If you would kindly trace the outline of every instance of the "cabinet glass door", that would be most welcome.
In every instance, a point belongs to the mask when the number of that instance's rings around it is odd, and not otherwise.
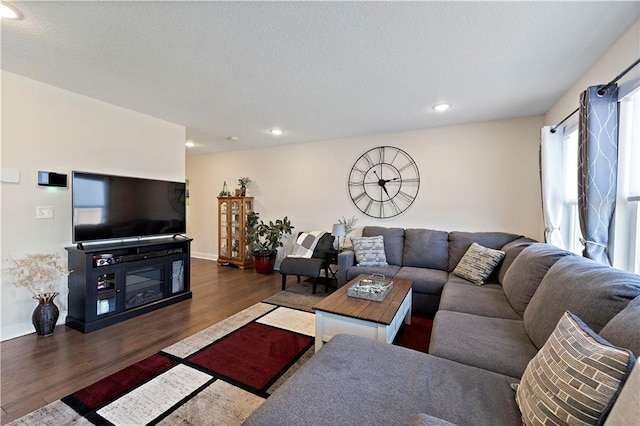
[[[228,203],[225,201],[220,203],[220,233],[219,237],[220,241],[220,255],[224,257],[229,256],[229,248],[228,244],[229,240],[228,219]]]
[[[237,258],[240,254],[240,239],[241,235],[240,224],[240,202],[236,200],[231,202],[231,256]]]
[[[162,265],[152,265],[154,266],[143,267],[126,271],[125,282],[125,309],[129,309],[137,306],[144,305],[163,298],[164,296],[162,287],[163,283],[163,277],[164,269]]]
[[[115,312],[116,308],[116,273],[113,272],[106,273],[97,275],[95,282],[97,293],[97,302],[96,313],[98,316]]]
[[[247,215],[251,212],[253,211],[253,202],[250,200],[245,200],[244,207],[244,223],[248,222],[247,221]],[[246,259],[250,259],[252,258],[252,254],[249,246],[245,244],[243,244],[244,250],[244,258]]]
[[[184,260],[174,260],[172,263],[172,273],[171,278],[172,290],[171,288],[172,294],[184,291]]]

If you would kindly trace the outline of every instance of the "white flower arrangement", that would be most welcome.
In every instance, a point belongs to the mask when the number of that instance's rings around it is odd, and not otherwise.
[[[8,258],[15,266],[5,268],[5,272],[15,278],[13,284],[17,287],[26,287],[32,294],[34,299],[38,300],[43,299],[53,299],[58,293],[58,280],[62,277],[69,275],[70,271],[60,262],[60,256],[56,254],[27,254],[24,258],[20,259]]]
[[[358,219],[354,216],[348,219],[343,216],[342,217],[342,218],[337,221],[343,225],[345,229],[347,235],[348,234],[354,230]]]

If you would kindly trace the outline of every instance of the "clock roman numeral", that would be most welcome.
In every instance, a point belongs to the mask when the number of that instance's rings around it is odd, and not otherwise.
[[[367,153],[363,155],[363,158],[367,163],[369,167],[369,168],[373,167],[375,163],[373,161],[369,156],[369,153]]]
[[[415,162],[409,162],[411,163],[407,163],[407,164],[398,170],[401,172],[412,166],[415,166]]]
[[[413,201],[414,197],[407,193],[401,190],[400,190],[397,195],[400,199],[409,203],[410,203]]]

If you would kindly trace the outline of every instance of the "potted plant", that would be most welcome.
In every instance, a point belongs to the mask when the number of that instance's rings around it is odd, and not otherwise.
[[[266,223],[259,219],[259,213],[255,212],[249,212],[247,216],[246,234],[246,243],[253,252],[253,261],[256,272],[261,273],[269,273],[273,271],[278,248],[283,246],[282,237],[286,234],[290,234],[293,227],[287,217]]]
[[[58,280],[62,277],[68,275],[70,271],[60,262],[60,256],[56,254],[28,254],[22,259],[10,259],[14,266],[4,269],[8,274],[14,277],[13,284],[17,287],[26,287],[32,294],[32,298],[39,302],[32,315],[32,322],[38,336],[47,336],[53,333],[60,311],[53,301],[58,294]]]

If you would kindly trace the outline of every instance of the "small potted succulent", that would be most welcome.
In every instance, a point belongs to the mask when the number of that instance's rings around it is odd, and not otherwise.
[[[278,248],[283,246],[282,238],[291,232],[294,227],[286,216],[282,219],[265,223],[259,218],[259,213],[255,212],[249,212],[247,216],[246,233],[246,243],[253,252],[253,261],[256,272],[261,273],[269,273],[273,271]]]

